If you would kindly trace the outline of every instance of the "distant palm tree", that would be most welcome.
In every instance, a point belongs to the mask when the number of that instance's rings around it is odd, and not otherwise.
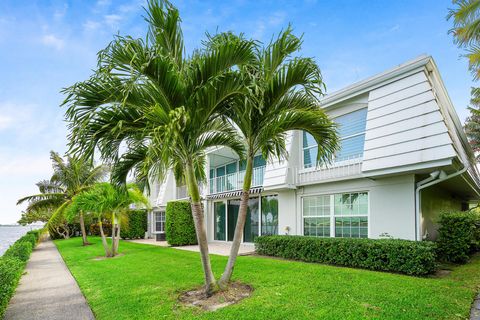
[[[249,41],[236,41],[224,44],[213,49],[204,48],[194,51],[190,57],[186,57],[178,10],[167,1],[149,0],[145,19],[148,23],[148,33],[145,40],[118,36],[99,55],[98,68],[89,80],[78,83],[66,89],[67,118],[70,122],[70,145],[73,152],[90,156],[98,149],[102,157],[112,163],[112,181],[117,184],[125,184],[128,173],[133,172],[137,182],[148,187],[151,179],[163,179],[167,171],[172,169],[179,180],[185,181],[188,189],[204,273],[206,294],[210,294],[218,288],[211,267],[203,211],[198,184],[199,180],[205,179],[205,150],[217,146],[227,146],[241,154],[244,146],[235,129],[217,114],[234,96],[245,93],[245,87],[235,68],[254,59],[252,51],[254,44]]]
[[[335,124],[331,121],[320,107],[318,98],[322,93],[323,84],[320,69],[312,58],[295,58],[291,55],[300,50],[302,39],[293,35],[290,26],[267,46],[258,51],[253,63],[243,66],[241,70],[244,77],[248,81],[249,93],[246,99],[231,100],[231,108],[225,113],[226,117],[233,122],[240,131],[246,144],[246,168],[238,217],[228,262],[219,283],[220,287],[226,287],[230,280],[243,236],[243,232],[247,214],[250,188],[252,184],[252,177],[254,157],[260,152],[265,159],[280,159],[288,157],[285,139],[288,132],[294,130],[302,130],[311,134],[318,145],[317,161],[329,161],[338,147],[338,138]],[[209,45],[215,47],[239,38],[234,35],[227,33],[212,37]]]
[[[473,75],[475,80],[480,80],[480,0],[453,0],[455,7],[449,10],[448,19],[453,19],[454,26],[450,31],[454,36],[456,44],[467,51],[466,57],[468,58],[469,68]],[[477,154],[480,149],[480,88],[474,86],[471,90],[471,98],[470,102],[471,106],[469,107],[470,115],[465,122],[465,130],[471,146]],[[476,160],[480,161],[480,156],[477,155]]]
[[[149,207],[148,199],[143,194],[141,190],[136,185],[132,184],[127,185],[126,189],[117,188],[109,183],[97,183],[90,189],[75,196],[65,211],[65,216],[70,220],[82,212],[90,212],[98,219],[99,227],[106,256],[113,257],[118,253],[121,225],[128,223],[128,215],[132,205],[139,206]],[[102,223],[102,219],[110,219],[112,227],[112,246],[110,251],[107,242]]]
[[[37,183],[40,193],[22,198],[18,200],[17,205],[28,202],[28,206],[25,212],[38,212],[50,210],[52,214],[48,221],[47,225],[50,230],[60,234],[65,238],[69,237],[69,231],[63,215],[64,210],[71,201],[74,196],[84,191],[88,190],[91,186],[105,178],[107,174],[107,167],[103,165],[95,167],[92,162],[84,159],[67,156],[66,162],[58,153],[51,151],[50,156],[52,163],[54,172],[50,180],[44,180]],[[83,244],[87,246],[88,242],[84,221],[84,212],[79,212],[78,216],[82,233]]]
[[[455,36],[455,42],[461,47],[466,48],[467,52],[466,56],[469,62],[469,66],[476,80],[480,79],[480,0],[454,0],[453,3],[455,7],[449,10],[448,19],[453,19],[454,27],[449,31]]]

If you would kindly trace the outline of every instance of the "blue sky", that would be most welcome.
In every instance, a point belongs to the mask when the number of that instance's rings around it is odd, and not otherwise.
[[[145,32],[145,24],[142,18],[144,1],[136,0],[117,1],[113,0],[83,1],[41,0],[1,0],[0,8],[0,225],[17,221],[23,208],[14,205],[18,198],[36,191],[34,183],[51,175],[49,151],[66,152],[66,129],[63,119],[63,110],[59,106],[63,98],[60,89],[88,77],[96,63],[96,53],[112,39],[112,35],[118,33],[141,37]],[[290,22],[298,34],[305,34],[302,55],[315,57],[322,70],[328,93],[423,54],[429,54],[434,57],[450,95],[462,120],[467,116],[466,108],[472,83],[465,59],[460,57],[462,52],[454,45],[448,31],[452,24],[444,19],[452,1],[431,0],[413,1],[323,1],[319,0],[289,1],[238,0],[234,1],[172,1],[180,10],[186,45],[189,52],[200,44],[206,30],[213,34],[216,30],[240,32],[265,42]]]

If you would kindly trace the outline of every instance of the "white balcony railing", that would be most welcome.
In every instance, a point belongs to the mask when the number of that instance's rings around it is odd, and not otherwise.
[[[237,172],[214,178],[210,179],[209,184],[209,188],[210,194],[218,193],[242,189],[243,183],[244,182],[245,170]],[[265,170],[265,166],[253,168],[252,179],[252,183],[251,187],[255,187],[262,186],[264,177]]]
[[[328,165],[309,168],[294,168],[293,173],[294,185],[300,185],[314,183],[318,183],[324,181],[329,181],[347,178],[349,177],[361,175],[361,170],[363,157],[360,155],[346,159],[342,159],[342,161],[338,161]]]

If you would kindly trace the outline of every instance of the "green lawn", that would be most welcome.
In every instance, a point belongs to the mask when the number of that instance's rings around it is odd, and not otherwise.
[[[120,251],[124,256],[107,260],[95,260],[91,259],[104,253],[99,238],[91,238],[92,246],[82,247],[80,237],[68,240],[56,240],[56,244],[98,319],[283,319],[464,319],[468,317],[470,305],[480,282],[480,257],[476,256],[470,264],[456,268],[451,274],[443,278],[418,278],[393,274],[256,257],[239,257],[234,277],[253,286],[255,290],[253,296],[235,305],[213,312],[206,312],[180,306],[176,302],[179,292],[200,285],[203,279],[198,253],[139,244],[121,242]],[[227,257],[212,256],[212,263],[217,276],[222,272]]]

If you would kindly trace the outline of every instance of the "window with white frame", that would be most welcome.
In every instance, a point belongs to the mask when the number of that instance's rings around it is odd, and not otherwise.
[[[165,211],[157,211],[159,212],[154,212],[155,224],[155,232],[165,232]]]
[[[335,161],[342,161],[362,157],[363,155],[365,135],[366,126],[367,108],[365,108],[339,116],[333,119],[334,122],[338,124],[338,131],[340,138],[340,148],[335,157]],[[304,131],[303,134],[303,162],[304,168],[315,167],[318,151],[318,146],[313,137],[308,133]]]
[[[350,193],[326,195],[311,196],[303,198],[303,224],[304,228],[303,232],[305,236],[334,237],[361,238],[368,238],[368,192],[357,192],[355,193]]]

